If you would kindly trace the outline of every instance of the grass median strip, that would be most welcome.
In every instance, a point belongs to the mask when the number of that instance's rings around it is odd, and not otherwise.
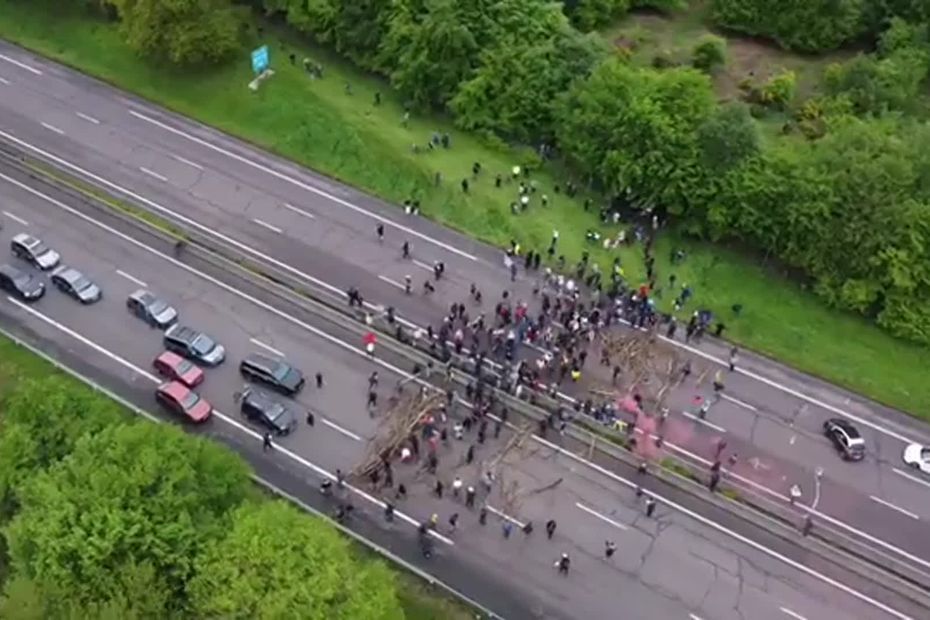
[[[551,204],[514,217],[507,206],[515,194],[513,184],[495,189],[493,175],[535,159],[533,154],[459,133],[442,117],[413,117],[408,126],[402,125],[403,109],[381,80],[360,74],[326,51],[306,44],[289,32],[265,23],[265,42],[270,45],[276,74],[254,94],[245,87],[251,77],[245,49],[241,61],[217,68],[182,71],[157,63],[148,63],[131,54],[120,41],[115,25],[84,14],[69,13],[43,0],[29,3],[0,0],[0,36],[4,37],[178,111],[394,202],[417,195],[427,216],[495,244],[504,245],[518,237],[526,248],[544,248],[554,228],[560,230],[562,248],[570,260],[585,248],[584,232],[597,225],[596,208],[586,214],[580,199],[572,200],[555,192],[555,180],[548,172],[533,173],[540,192],[549,195]],[[930,366],[929,350],[896,340],[862,319],[828,309],[816,298],[761,259],[748,258],[737,250],[688,241],[669,231],[657,244],[658,273],[677,275],[677,285],[690,284],[698,305],[713,309],[727,325],[726,335],[750,348],[875,399],[930,418],[930,385],[923,370]],[[306,56],[325,65],[325,78],[312,81],[299,66],[290,66],[286,56],[293,51],[299,59]],[[620,251],[629,276],[634,283],[642,270],[640,249],[635,247]],[[451,134],[452,148],[412,151],[413,143],[424,145],[434,132]],[[465,195],[458,186],[478,161],[484,170]],[[668,260],[674,249],[683,249],[689,257],[673,269]],[[738,319],[729,310],[735,303],[745,308]],[[659,303],[668,306],[674,295],[668,290]],[[373,105],[375,92],[382,93],[382,105]],[[594,256],[608,261],[605,253],[595,248]]]

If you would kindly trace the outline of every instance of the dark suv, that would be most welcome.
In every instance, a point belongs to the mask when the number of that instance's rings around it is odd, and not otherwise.
[[[45,289],[44,283],[34,276],[26,272],[20,270],[10,265],[9,264],[0,265],[0,288],[13,294],[25,301],[36,301],[44,295]]]
[[[243,392],[240,404],[241,412],[252,421],[259,423],[280,435],[287,435],[297,427],[297,419],[294,413],[288,407],[258,390],[248,388]]]
[[[293,395],[300,391],[304,384],[305,380],[300,370],[282,361],[276,360],[262,354],[252,353],[240,362],[240,372],[248,379],[264,383],[278,391],[288,395]]]
[[[225,351],[224,347],[208,336],[197,330],[175,323],[164,333],[164,344],[168,350],[208,366],[217,366],[225,360]]]

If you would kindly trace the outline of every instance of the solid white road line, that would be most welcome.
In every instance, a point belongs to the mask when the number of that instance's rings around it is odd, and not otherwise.
[[[88,338],[26,304],[8,296],[8,300],[34,317],[52,326],[122,366],[147,379],[154,384],[161,384],[161,379],[144,369],[137,366],[131,362],[96,343]],[[275,443],[274,452],[283,454],[298,463],[320,475],[332,480],[336,479],[335,475],[289,450]],[[213,416],[223,421],[256,440],[263,441],[264,435],[244,425],[237,420],[214,408]],[[346,487],[361,497],[383,509],[385,503],[362,490],[347,484]],[[419,527],[419,522],[405,513],[394,511],[398,517],[415,527]],[[455,545],[452,540],[435,532],[431,532],[437,539],[449,545]]]
[[[423,269],[428,271],[433,272],[434,267],[430,265],[416,259],[413,259],[412,262],[415,265]]]
[[[875,502],[885,506],[915,520],[919,520],[920,516],[883,499],[873,495],[869,498]]]
[[[45,122],[41,122],[41,126],[42,126],[48,130],[63,136],[66,133],[62,129]]]
[[[798,620],[807,620],[805,617],[785,607],[780,607],[780,611],[789,616]]]
[[[177,161],[185,164],[198,170],[204,170],[203,166],[197,163],[175,154],[170,154],[171,157]]]
[[[129,108],[129,113],[137,118],[219,153],[308,191],[387,225],[458,255],[473,261],[478,261],[476,257],[453,246],[437,240],[428,235],[392,221],[327,192],[235,153],[217,146],[134,110]]]
[[[283,206],[287,209],[291,211],[309,219],[316,219],[315,215],[309,212],[294,206],[288,203],[284,203]]]
[[[144,173],[160,181],[165,182],[167,181],[167,178],[162,175],[155,172],[145,167],[139,167],[139,170]]]
[[[99,120],[93,117],[79,111],[76,111],[75,114],[80,118],[93,124],[97,125],[101,124]]]
[[[704,425],[717,431],[721,433],[727,433],[726,429],[720,426],[703,419],[698,416],[687,411],[681,411],[682,415],[694,421]]]
[[[250,342],[270,352],[279,357],[285,358],[284,353],[269,345],[268,345],[261,341],[254,338],[250,338]]]
[[[689,616],[689,620],[703,620],[702,618],[692,613],[690,613]]]
[[[20,188],[148,252],[158,256],[186,271],[213,283],[237,296],[244,298],[288,321],[301,327],[342,348],[369,359],[367,352],[348,344],[297,319],[258,299],[248,295],[210,276],[200,273],[172,257],[153,249],[130,237],[0,172],[0,177]],[[234,239],[216,232],[196,221],[176,213],[142,196],[83,169],[53,154],[0,130],[0,135],[46,158],[152,207],[158,211],[168,213],[195,228],[211,234],[235,247],[268,261],[285,270],[315,283],[333,292],[344,296],[345,292],[340,289],[306,274],[285,263],[264,254]],[[855,528],[838,519],[800,504],[802,509],[834,525],[859,536],[879,546],[926,568],[930,568],[929,562],[868,533]],[[742,476],[730,473],[733,477],[785,502],[789,499],[782,494]],[[620,478],[593,463],[579,457],[548,442],[542,441],[546,446],[568,455],[613,478]],[[666,446],[708,466],[711,462],[682,448],[666,442]],[[412,377],[408,373],[376,357],[373,362],[406,378]],[[366,302],[366,307],[375,308],[370,302]]]
[[[526,525],[517,519],[487,504],[484,504],[488,511],[502,518],[503,519],[512,523],[521,529]]]
[[[272,231],[279,234],[283,233],[282,229],[275,226],[260,219],[254,218],[253,217],[252,222],[262,227]]]
[[[116,273],[126,279],[131,281],[140,286],[146,289],[148,285],[143,281],[139,279],[124,271],[117,269]]]
[[[930,481],[924,480],[910,474],[897,468],[892,468],[893,472],[909,480],[927,487],[930,487]]]
[[[401,290],[406,290],[404,285],[392,279],[382,275],[379,275],[378,278],[383,281]]]
[[[4,61],[19,67],[35,75],[43,75],[42,71],[24,63],[12,58],[2,54],[0,54],[0,60]]]
[[[628,528],[625,524],[618,522],[583,504],[576,502],[576,507],[609,524],[621,530],[627,530]]]
[[[164,253],[160,252],[105,224],[0,172],[0,178],[121,239],[233,294],[247,300],[335,345],[370,360],[368,353],[295,318],[264,302],[206,274],[200,272]],[[646,489],[645,493],[662,503],[701,523],[845,593],[900,620],[913,620],[911,617],[847,585],[794,560],[675,502]],[[533,435],[533,440],[631,489],[638,488],[638,484],[540,437]],[[281,452],[330,479],[336,479],[333,475],[294,453],[277,448]],[[428,385],[421,380],[379,358],[374,358],[375,363],[403,377]],[[383,508],[385,504],[361,490],[352,488],[354,492]],[[923,561],[869,535],[870,539],[917,561]],[[230,422],[257,439],[262,438],[259,434],[229,418]],[[398,513],[401,518],[416,526],[420,525],[408,516]],[[9,300],[30,312],[36,312],[13,298]],[[433,532],[436,537],[450,545],[454,543],[449,539]]]
[[[360,436],[344,428],[325,418],[321,418],[322,423],[326,425],[340,433],[356,441],[361,442],[363,441]]]
[[[2,77],[0,77],[0,84],[7,85],[11,84],[10,83],[8,80]]]
[[[4,210],[3,214],[10,219],[24,226],[28,226],[30,224],[26,220],[11,212]]]
[[[721,394],[722,398],[732,403],[745,408],[752,411],[758,411],[758,408],[750,404],[735,398],[726,394]]]

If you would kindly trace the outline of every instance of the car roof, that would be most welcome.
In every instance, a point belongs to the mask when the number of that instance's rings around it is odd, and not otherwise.
[[[184,361],[184,358],[177,354],[171,351],[163,351],[158,357],[157,359],[162,361],[172,366],[172,367],[177,366],[180,362]]]
[[[838,427],[854,438],[861,436],[857,428],[848,421],[844,419],[838,418],[834,418],[830,420],[830,423]]]
[[[194,340],[197,336],[201,335],[201,332],[191,327],[181,325],[176,323],[166,333],[166,335],[186,340]]]
[[[0,271],[8,276],[12,279],[16,279],[23,275],[25,272],[9,264],[0,264]]]
[[[252,389],[250,388],[244,397],[250,404],[263,410],[273,406],[281,404],[262,390]]]
[[[191,390],[178,381],[170,381],[172,382],[167,382],[159,386],[159,391],[179,400],[183,399]]]
[[[19,233],[13,237],[13,241],[24,245],[27,247],[31,247],[41,242],[39,239],[27,233]]]
[[[283,362],[260,353],[249,353],[243,360],[243,362],[266,369],[271,370],[276,368],[285,362]]]
[[[144,303],[150,303],[154,300],[157,299],[155,295],[146,289],[142,288],[144,289],[139,289],[133,292],[129,297],[136,300],[140,301]]]
[[[65,265],[56,268],[53,274],[72,283],[83,277],[83,274],[75,268]]]

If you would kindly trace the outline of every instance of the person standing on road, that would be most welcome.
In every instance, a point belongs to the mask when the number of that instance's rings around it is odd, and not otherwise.
[[[409,241],[405,240],[402,246],[402,258],[407,259],[411,258],[410,245]]]
[[[368,384],[369,390],[373,390],[378,387],[379,379],[378,371],[373,371],[368,379]]]
[[[322,389],[324,383],[323,378],[323,374],[320,372],[316,372],[315,376],[316,386],[318,389]]]
[[[459,517],[459,513],[453,513],[449,518],[450,533],[454,533],[456,530]]]
[[[560,557],[555,563],[559,574],[567,576],[569,572],[570,564],[570,559],[568,554],[563,552]]]
[[[547,539],[551,540],[556,529],[557,525],[556,521],[553,519],[549,519],[546,524],[545,527],[547,535]]]
[[[404,288],[405,294],[410,295],[412,292],[412,279],[410,275],[405,275],[404,280]]]
[[[437,479],[434,488],[434,492],[438,499],[442,499],[443,493],[443,489],[444,487],[442,481]]]
[[[272,436],[271,432],[266,432],[263,437],[263,451],[267,452],[269,450],[273,449]]]
[[[738,357],[738,347],[732,347],[729,354],[729,371],[734,373]]]
[[[605,558],[609,560],[614,554],[617,548],[615,543],[608,539],[605,543]]]
[[[383,223],[378,223],[378,224],[376,228],[376,232],[379,242],[383,242],[384,238],[384,227]]]
[[[651,518],[655,512],[656,502],[651,496],[646,499],[645,508],[646,516]]]
[[[306,414],[306,422],[308,426],[314,426],[315,422],[315,418],[314,414],[310,411],[308,410]]]

